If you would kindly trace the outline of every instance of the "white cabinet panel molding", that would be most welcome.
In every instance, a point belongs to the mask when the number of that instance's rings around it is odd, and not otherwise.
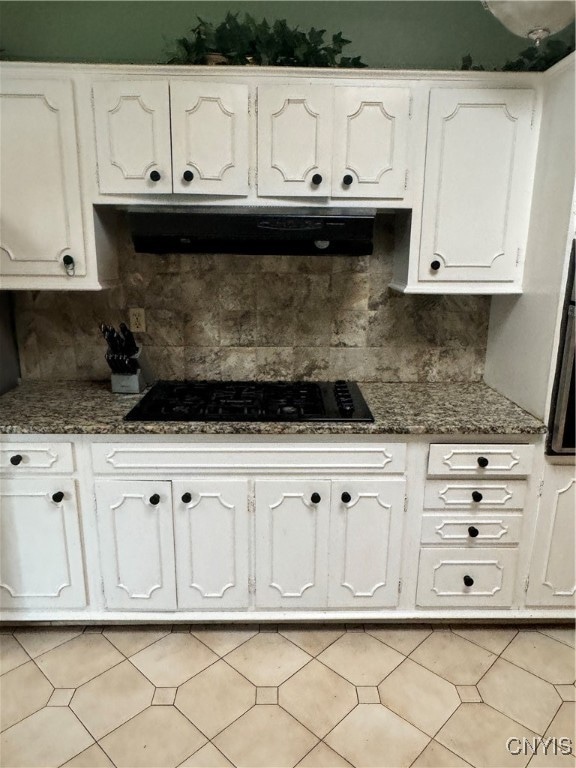
[[[7,473],[17,476],[32,471],[38,471],[50,473],[70,473],[74,471],[73,449],[70,443],[13,443],[0,445],[0,472]]]
[[[174,503],[174,522],[178,602],[179,609],[210,608],[248,608],[248,561],[249,551],[247,503],[248,497],[248,485],[246,481],[232,481],[216,479],[208,481],[192,478],[188,481],[173,483]]]
[[[0,89],[0,128],[1,132],[0,157],[2,204],[0,223],[0,273],[5,276],[67,276],[64,257],[73,257],[75,276],[86,274],[84,235],[82,215],[73,86],[71,80],[14,80],[2,78]]]
[[[109,608],[148,610],[176,609],[174,550],[170,484],[166,482],[157,483],[142,481],[107,481],[96,483],[96,495],[101,557],[106,603]]]
[[[428,476],[448,476],[452,475],[463,476],[487,477],[496,475],[516,476],[520,477],[529,475],[532,467],[534,448],[530,445],[471,445],[431,444],[430,449],[428,468]]]
[[[248,195],[249,146],[248,141],[248,86],[236,85],[182,81],[171,81],[170,88],[174,192],[185,194]]]
[[[169,93],[167,81],[143,81],[126,79],[93,83],[93,94],[100,193],[139,193],[159,194],[172,192]]]
[[[523,509],[526,491],[525,481],[511,481],[507,482],[489,481],[479,481],[474,484],[464,481],[455,481],[449,482],[438,480],[433,480],[426,483],[425,496],[425,507],[429,509],[457,508],[470,509]]]
[[[422,517],[422,531],[421,542],[425,544],[466,544],[470,546],[476,546],[484,544],[517,544],[520,540],[522,521],[521,515],[506,514],[498,516],[490,515],[461,516],[455,515],[448,517],[425,513]]]

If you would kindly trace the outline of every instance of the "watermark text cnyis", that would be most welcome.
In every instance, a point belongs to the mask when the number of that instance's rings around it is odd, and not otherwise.
[[[513,755],[521,755],[530,756],[538,754],[541,755],[570,755],[573,749],[573,740],[567,737],[535,737],[530,739],[525,737],[520,738],[516,737],[507,738],[506,745],[506,749]]]

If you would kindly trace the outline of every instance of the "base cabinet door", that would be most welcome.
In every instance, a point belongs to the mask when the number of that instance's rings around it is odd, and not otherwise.
[[[82,217],[72,81],[9,80],[3,78],[0,89],[0,160],[2,201],[0,224],[0,274],[4,276],[81,276],[86,274],[84,237]],[[74,266],[65,267],[70,256]],[[37,283],[29,287],[43,287]]]
[[[332,503],[329,540],[330,558],[329,606],[335,608],[376,608],[396,605],[398,600],[402,526],[405,492],[405,480],[399,479],[386,481],[340,481],[332,483]]]
[[[4,609],[81,608],[86,604],[78,510],[74,482],[68,479],[56,478],[23,478],[2,480],[0,492],[0,607]]]
[[[96,483],[96,499],[102,575],[107,608],[145,611],[154,610],[176,610],[176,596],[171,484],[164,481],[100,481]]]
[[[330,508],[330,481],[280,479],[267,481],[256,481],[255,488],[256,510],[256,605],[260,608],[284,607],[289,608],[325,608],[327,603],[328,550],[327,546]]]
[[[532,606],[575,606],[576,599],[576,479],[574,466],[547,464],[545,468],[542,495],[540,500],[527,595],[527,604]]]
[[[248,483],[244,480],[231,481],[218,479],[202,480],[193,479],[173,483],[177,591],[178,595],[178,608],[192,610],[205,608],[222,609],[247,608],[249,603],[248,578],[249,534],[247,500],[248,496]]]
[[[534,92],[528,89],[442,89],[432,89],[430,101],[419,273],[419,280],[425,282],[519,282],[527,233],[531,193],[531,176],[534,165],[534,144],[531,128]]]

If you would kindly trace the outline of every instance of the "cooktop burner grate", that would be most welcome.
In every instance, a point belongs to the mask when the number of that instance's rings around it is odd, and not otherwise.
[[[240,381],[235,382],[201,381],[168,381],[162,380],[157,382],[124,419],[131,421],[283,421],[306,422],[312,421],[371,422],[373,417],[356,383],[343,381],[331,382],[262,382]]]

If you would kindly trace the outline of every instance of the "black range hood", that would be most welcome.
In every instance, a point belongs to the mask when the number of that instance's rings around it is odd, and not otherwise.
[[[163,207],[137,207],[128,209],[128,219],[132,239],[136,252],[161,254],[168,253],[293,254],[342,254],[363,255],[372,253],[375,210],[355,209],[282,208],[196,206],[183,208]]]

